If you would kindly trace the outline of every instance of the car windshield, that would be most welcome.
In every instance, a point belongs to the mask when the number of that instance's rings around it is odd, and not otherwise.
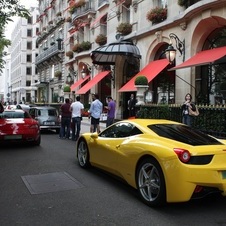
[[[55,109],[41,109],[39,110],[38,111],[38,115],[41,116],[57,116],[57,113]]]
[[[163,137],[184,143],[195,146],[202,145],[218,145],[222,144],[222,143],[218,141],[218,140],[203,133],[202,132],[185,125],[177,124],[156,124],[152,125],[149,125],[148,128],[150,129],[160,136]]]
[[[26,112],[20,112],[8,111],[4,111],[4,112],[0,114],[0,118],[30,118],[29,114]]]

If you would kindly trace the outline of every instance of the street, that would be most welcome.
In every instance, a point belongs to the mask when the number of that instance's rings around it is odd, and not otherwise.
[[[82,169],[78,166],[75,154],[75,142],[70,140],[63,139],[59,139],[57,134],[45,131],[42,135],[42,141],[40,147],[18,146],[14,146],[0,147],[0,164],[1,168],[0,175],[1,180],[0,189],[0,225],[5,226],[12,226],[16,225],[27,226],[60,226],[83,225],[92,226],[96,225],[100,226],[119,225],[127,226],[144,225],[167,225],[187,225],[198,226],[202,225],[221,226],[226,225],[226,198],[219,196],[198,200],[194,200],[188,203],[168,204],[161,208],[151,208],[143,204],[140,200],[135,190],[126,184],[94,168],[86,170]],[[85,118],[82,122],[82,132],[89,132],[89,121]]]

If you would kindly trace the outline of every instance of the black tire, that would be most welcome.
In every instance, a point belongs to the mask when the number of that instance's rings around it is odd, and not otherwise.
[[[88,168],[90,166],[89,157],[89,152],[87,144],[85,140],[83,139],[81,139],[77,142],[79,142],[77,146],[77,155],[79,166],[83,168]]]
[[[161,168],[159,164],[155,159],[151,158],[145,158],[139,165],[136,172],[136,182],[138,191],[141,198],[143,202],[149,206],[154,207],[161,206],[165,204],[166,202],[166,192],[165,181],[163,173]]]

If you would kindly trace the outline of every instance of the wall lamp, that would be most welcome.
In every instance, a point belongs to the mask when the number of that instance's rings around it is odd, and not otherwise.
[[[72,84],[73,83],[73,79],[70,73],[69,73],[67,77],[66,78],[66,83],[68,84]]]
[[[92,69],[90,65],[86,63],[83,62],[83,66],[81,72],[80,71],[82,78],[84,78],[91,73]]]
[[[183,56],[183,63],[185,59],[185,39],[182,41],[180,40],[176,34],[172,33],[169,34],[170,42],[168,47],[165,51],[166,58],[170,61],[168,62],[172,63],[174,61],[176,54],[176,50],[177,49],[180,52],[181,56]],[[176,45],[176,49],[174,47],[172,45],[172,39],[174,39],[176,43]]]

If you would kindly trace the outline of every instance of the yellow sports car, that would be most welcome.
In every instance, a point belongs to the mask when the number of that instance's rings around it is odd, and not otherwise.
[[[172,121],[164,120],[140,119],[134,119],[120,121],[110,126],[100,133],[83,133],[78,140],[76,148],[78,161],[79,165],[83,168],[90,166],[94,166],[102,169],[125,180],[128,184],[137,189],[143,202],[150,206],[160,206],[167,202],[183,202],[195,198],[200,198],[212,193],[219,192],[225,196],[226,194],[226,140],[220,140],[202,133],[186,125]]]

